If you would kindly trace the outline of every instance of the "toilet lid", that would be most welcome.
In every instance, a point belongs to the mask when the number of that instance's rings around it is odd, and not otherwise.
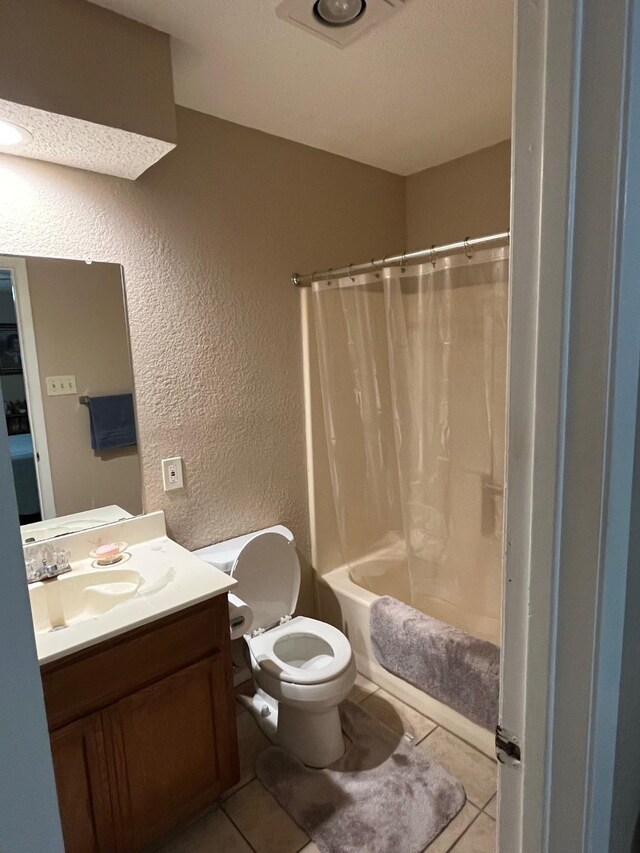
[[[231,574],[239,582],[233,592],[251,607],[254,615],[253,630],[261,628],[266,629],[278,624],[283,617],[293,614],[298,598],[300,583],[300,567],[294,544],[278,533],[268,532],[256,536],[245,545],[236,558]]]

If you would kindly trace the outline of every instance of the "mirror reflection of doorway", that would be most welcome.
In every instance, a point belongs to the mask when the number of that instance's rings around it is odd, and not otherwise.
[[[6,427],[9,434],[21,525],[28,539],[46,522],[108,507],[121,515],[138,514],[143,510],[135,417],[135,402],[123,276],[121,265],[39,257],[0,256],[4,312],[0,314],[0,375],[22,378],[19,391],[3,388]]]
[[[21,524],[34,523],[42,519],[34,451],[23,370],[22,357],[11,269],[0,268],[0,384],[4,408],[5,428],[8,436],[18,510]]]

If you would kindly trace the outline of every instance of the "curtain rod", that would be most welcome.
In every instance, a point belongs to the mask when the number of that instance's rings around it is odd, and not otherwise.
[[[470,257],[474,249],[509,241],[510,231],[499,233],[443,245],[387,257],[337,269],[332,269],[301,275],[297,273],[292,273],[291,282],[297,287],[309,287],[313,282],[365,273],[390,266],[402,266],[417,261],[428,260],[435,264],[439,256],[449,255],[464,251]]]

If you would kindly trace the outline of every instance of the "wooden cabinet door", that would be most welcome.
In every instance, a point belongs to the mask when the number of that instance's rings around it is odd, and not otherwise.
[[[134,851],[159,838],[182,821],[214,802],[228,782],[229,773],[237,777],[237,747],[234,717],[229,719],[233,707],[223,655],[217,654],[164,679],[121,700],[103,712],[106,738],[112,750],[109,763],[117,824],[118,850]]]
[[[96,714],[79,720],[51,733],[50,738],[65,848],[66,853],[111,853],[114,849],[113,823],[109,790],[109,780],[106,764],[103,731],[100,715]]]

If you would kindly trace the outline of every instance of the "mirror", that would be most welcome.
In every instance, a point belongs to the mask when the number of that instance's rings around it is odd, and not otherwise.
[[[135,416],[134,391],[122,267],[114,264],[44,258],[0,256],[0,382],[23,542],[36,541],[122,519],[142,512],[142,493]]]

